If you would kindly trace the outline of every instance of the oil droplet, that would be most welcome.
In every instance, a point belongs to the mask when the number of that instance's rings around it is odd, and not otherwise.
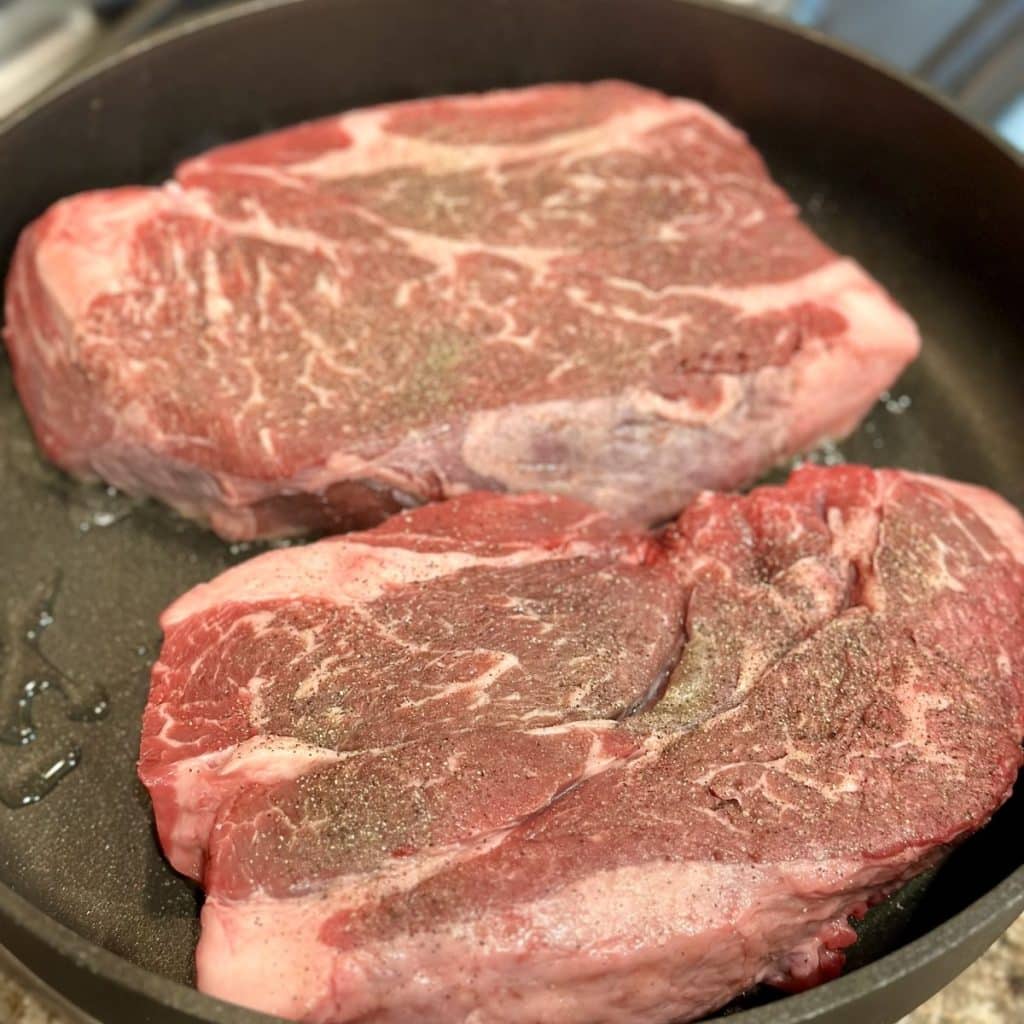
[[[0,742],[20,746],[34,741],[37,736],[31,713],[32,703],[37,696],[51,688],[48,681],[31,679],[23,685],[15,706],[13,720],[8,723],[0,734]]]
[[[884,400],[884,406],[887,412],[896,415],[901,415],[909,409],[912,403],[912,398],[906,394],[893,398],[886,393],[887,397]]]
[[[812,458],[817,457],[821,464],[828,466],[842,465],[846,461],[844,455],[836,443],[832,440],[826,439],[812,454]]]
[[[140,503],[140,499],[134,499],[109,486],[102,489],[92,485],[80,485],[70,494],[69,511],[80,532],[84,534],[95,528],[106,528],[112,526],[128,517]]]
[[[790,467],[794,469],[802,465],[809,464],[831,466],[841,465],[845,463],[846,459],[844,454],[836,442],[830,439],[826,439],[814,448],[802,455],[791,460]]]
[[[51,757],[41,759],[37,767],[16,774],[14,778],[7,776],[0,787],[0,802],[12,809],[18,809],[38,803],[58,785],[81,761],[81,750],[76,747],[67,747]]]
[[[106,717],[110,709],[110,704],[102,690],[100,690],[71,704],[67,713],[68,717],[75,721],[92,722],[99,721]],[[65,686],[64,691],[71,703],[72,699]]]

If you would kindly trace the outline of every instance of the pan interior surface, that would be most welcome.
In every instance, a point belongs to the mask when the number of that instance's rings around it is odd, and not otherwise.
[[[983,484],[1024,505],[1024,413],[1017,384],[1024,376],[1021,303],[1009,268],[1024,266],[1024,183],[1019,165],[952,115],[883,74],[801,36],[712,7],[661,0],[452,0],[430,5],[415,0],[307,1],[257,6],[112,65],[0,133],[0,177],[7,185],[0,215],[0,259],[7,260],[18,231],[56,198],[82,189],[164,178],[181,157],[250,133],[371,102],[547,81],[620,77],[707,102],[745,129],[813,229],[835,248],[860,260],[915,317],[925,339],[922,355],[852,437],[817,457],[911,468]],[[161,977],[191,985],[199,893],[166,865],[156,844],[147,796],[133,773],[149,670],[160,644],[157,616],[181,592],[261,550],[261,545],[229,545],[160,506],[69,479],[40,459],[3,360],[0,364],[0,603],[0,882],[72,931]],[[867,961],[942,924],[1019,869],[1024,803],[1018,794],[936,873],[872,915],[852,962]],[[74,159],[54,158],[54,139],[70,154]]]

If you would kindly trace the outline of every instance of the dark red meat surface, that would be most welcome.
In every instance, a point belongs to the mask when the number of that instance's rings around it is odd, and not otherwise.
[[[844,468],[799,470],[787,484],[737,496],[702,493],[664,534],[649,534],[583,504],[561,497],[473,495],[396,516],[374,530],[262,555],[191,591],[168,609],[145,722],[140,772],[152,796],[161,840],[172,863],[207,889],[197,961],[199,987],[218,996],[305,1021],[645,1023],[699,1017],[762,980],[799,988],[835,973],[853,934],[846,921],[942,856],[986,821],[1009,793],[1020,763],[1024,707],[1024,526],[1014,510],[989,491],[904,472]]]

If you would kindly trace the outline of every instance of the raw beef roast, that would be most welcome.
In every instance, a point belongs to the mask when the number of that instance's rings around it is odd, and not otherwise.
[[[160,838],[173,864],[207,889],[197,961],[199,986],[218,996],[306,1022],[653,1023],[703,1015],[759,981],[800,987],[833,975],[854,935],[847,922],[983,824],[1009,793],[1020,763],[1024,706],[1024,523],[991,492],[897,471],[810,468],[744,497],[701,494],[667,533],[656,537],[565,497],[474,494],[393,517],[377,529],[261,556],[190,592],[169,608],[144,726],[140,773],[153,798]]]
[[[808,230],[741,134],[701,105],[608,81],[404,103],[349,113],[222,148],[181,165],[172,184],[88,193],[60,202],[23,234],[8,282],[6,334],[20,393],[45,454],[76,475],[101,477],[128,491],[153,494],[232,539],[369,525],[406,506],[479,488],[567,494],[643,523],[673,517],[700,488],[729,488],[750,481],[782,457],[848,431],[918,350],[916,328],[860,266],[833,253]]]

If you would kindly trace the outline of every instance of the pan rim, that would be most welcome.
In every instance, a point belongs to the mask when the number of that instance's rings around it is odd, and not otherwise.
[[[843,1005],[867,989],[879,989],[922,968],[954,946],[985,930],[993,917],[1008,911],[1024,912],[1024,864],[967,907],[917,939],[864,966],[822,986],[734,1016],[735,1024],[796,1024],[813,1019],[825,1005]],[[106,976],[119,987],[211,1024],[230,1020],[238,1024],[267,1024],[278,1019],[205,995],[194,988],[144,968],[75,932],[8,886],[0,882],[0,933],[25,933],[53,953],[92,973]],[[315,2],[319,0],[251,0],[199,15],[147,37],[65,79],[0,123],[0,144],[38,114],[122,65],[143,59],[148,53],[225,24]],[[790,23],[769,14],[732,6],[720,0],[667,0],[681,6],[706,10],[736,21],[758,23],[762,28],[798,38],[861,66],[928,101],[985,142],[1018,169],[1024,169],[1024,156],[989,128],[970,119],[956,104],[930,87],[853,46],[835,40],[814,29]]]
[[[815,28],[788,21],[779,16],[746,7],[739,9],[726,0],[666,0],[680,6],[707,10],[738,21],[758,23],[764,28],[799,38],[867,67],[872,71],[923,97],[981,137],[1015,165],[1024,168],[1024,151],[1018,150],[986,124],[976,120],[959,108],[955,102],[922,79],[918,79],[854,45],[827,35]],[[178,23],[156,31],[130,44],[120,51],[70,74],[0,121],[0,140],[54,102],[75,91],[83,84],[150,51],[233,21],[246,19],[289,7],[297,7],[318,0],[243,0],[230,6],[194,15]],[[339,6],[354,0],[334,0]]]

